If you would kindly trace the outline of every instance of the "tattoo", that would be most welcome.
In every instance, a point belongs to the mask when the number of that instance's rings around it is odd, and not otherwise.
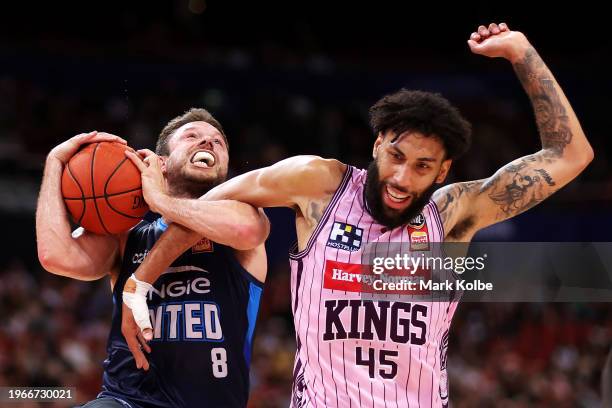
[[[458,199],[465,194],[475,191],[481,187],[483,182],[481,180],[477,181],[473,181],[454,184],[440,191],[443,196],[439,205],[439,211],[442,222],[446,229],[448,228],[448,224],[456,213],[458,205]]]
[[[514,68],[517,75],[532,102],[538,128],[543,148],[550,150],[555,157],[561,157],[565,148],[571,141],[573,136],[569,124],[569,118],[560,96],[555,87],[555,83],[551,73],[533,47],[529,47],[522,60],[514,64]]]
[[[438,206],[441,219],[448,239],[459,240],[464,239],[470,232],[474,232],[475,225],[489,225],[516,215],[536,205],[551,195],[556,191],[557,183],[543,166],[551,161],[550,152],[541,151],[509,163],[488,179],[454,184],[436,191],[433,198]],[[479,200],[479,197],[488,197],[486,204]],[[479,217],[486,217],[484,224]],[[473,207],[478,204],[478,208]]]
[[[530,99],[532,104],[543,150],[539,152],[514,161],[501,169],[488,180],[466,183],[460,183],[440,189],[434,197],[440,210],[440,215],[448,237],[463,237],[474,230],[476,220],[479,226],[488,225],[516,215],[536,205],[554,193],[559,188],[559,180],[555,181],[549,172],[552,164],[559,160],[574,137],[568,112],[570,109],[551,73],[533,47],[528,47],[523,58],[513,64],[517,75]],[[478,203],[478,208],[473,208],[473,203]],[[461,197],[469,193],[468,197]]]
[[[541,201],[537,199],[528,197],[528,192],[535,182],[533,178],[528,175],[523,175],[519,173],[515,173],[512,177],[511,182],[507,184],[499,191],[490,193],[489,196],[494,202],[500,206],[503,212],[509,215],[520,212],[532,207]]]
[[[500,207],[501,212],[496,219],[501,220],[516,215],[536,205],[556,191],[549,187],[557,185],[552,177],[543,168],[535,168],[532,164],[544,162],[548,160],[544,154],[539,153],[533,155],[527,156],[506,166],[498,171],[493,177],[484,184],[483,189],[494,203]],[[543,185],[544,181],[548,186]]]
[[[556,185],[552,178],[545,169],[535,169],[536,172],[541,175],[549,186],[554,186]]]

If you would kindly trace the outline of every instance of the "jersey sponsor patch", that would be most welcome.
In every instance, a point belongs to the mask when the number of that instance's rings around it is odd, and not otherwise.
[[[375,274],[371,265],[355,264],[326,260],[324,276],[324,288],[328,289],[352,292],[369,293],[421,295],[429,293],[429,289],[423,289],[420,281],[427,281],[431,276],[430,271],[420,268],[413,273],[408,273],[404,270],[392,269],[386,269],[383,274]]]
[[[421,213],[410,221],[407,226],[408,233],[410,238],[410,251],[430,251],[429,240],[429,236],[427,223],[425,218]]]
[[[214,251],[213,242],[206,238],[203,238],[195,244],[192,248],[192,253],[201,253],[212,252]]]
[[[429,242],[427,232],[423,231],[414,231],[410,233],[411,251],[429,251]]]
[[[326,245],[330,247],[353,252],[359,250],[361,246],[363,233],[363,229],[353,225],[339,222],[334,222]]]

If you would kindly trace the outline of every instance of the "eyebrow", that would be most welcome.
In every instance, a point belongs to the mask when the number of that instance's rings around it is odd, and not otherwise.
[[[392,144],[390,147],[403,157],[405,157],[405,154],[396,146]]]
[[[186,132],[198,129],[194,126],[189,126],[191,127],[187,127],[183,129],[183,132]]]
[[[185,128],[184,127],[184,132],[192,130],[196,130],[198,129],[197,126],[189,126]],[[219,131],[219,135],[215,134],[214,138],[219,139],[225,142],[225,139],[221,133]]]
[[[416,159],[418,161],[432,162],[436,162],[436,160],[435,158],[427,157],[421,157]],[[392,145],[391,148],[401,155],[403,157],[405,157],[405,154],[396,146]]]

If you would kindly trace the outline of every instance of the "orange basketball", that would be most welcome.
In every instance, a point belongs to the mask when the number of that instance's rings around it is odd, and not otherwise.
[[[75,222],[91,232],[102,234],[115,234],[125,232],[140,221],[148,210],[142,194],[140,173],[136,166],[125,156],[124,151],[131,148],[120,143],[100,142],[87,145],[70,159],[64,170],[62,177],[62,193],[64,201]]]

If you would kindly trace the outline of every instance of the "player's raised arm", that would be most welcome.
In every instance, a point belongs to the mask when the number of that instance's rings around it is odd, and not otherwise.
[[[36,230],[38,255],[41,265],[48,271],[55,274],[82,280],[91,280],[98,279],[108,274],[115,265],[119,257],[120,237],[111,235],[98,235],[85,231],[81,228],[72,233],[67,211],[62,198],[61,187],[61,179],[64,166],[83,144],[107,141],[125,143],[126,141],[116,136],[104,133],[98,133],[94,131],[86,134],[80,134],[55,147],[49,154],[46,160],[43,179],[38,201],[36,215]]]
[[[592,161],[594,153],[569,102],[552,74],[536,51],[523,34],[509,29],[505,23],[479,27],[477,32],[472,33],[468,43],[473,53],[491,57],[502,57],[511,62],[517,75],[529,97],[533,107],[541,141],[542,149],[536,153],[522,157],[506,165],[489,178],[476,181],[453,184],[437,191],[434,198],[439,208],[448,238],[458,240],[469,240],[477,230],[517,215],[541,202],[576,177]]]

